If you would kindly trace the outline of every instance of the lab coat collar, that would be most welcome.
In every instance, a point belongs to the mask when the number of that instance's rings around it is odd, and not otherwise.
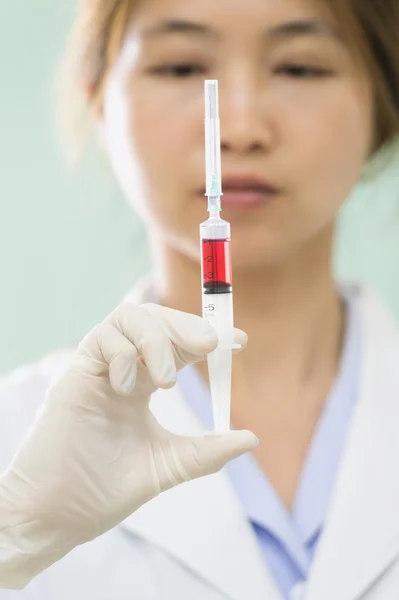
[[[399,437],[398,433],[399,415],[399,333],[395,325],[382,309],[376,297],[369,291],[363,293],[358,289],[358,301],[362,324],[362,349],[359,397],[327,520],[310,574],[306,600],[356,600],[361,598],[386,571],[399,554]]]
[[[343,284],[342,291],[356,296],[360,312],[363,339],[359,396],[326,523],[313,564],[304,598],[308,600],[359,600],[399,555],[399,433],[399,332],[371,291]],[[178,487],[152,500],[124,523],[125,527],[157,545],[234,600],[261,599],[282,600],[266,568],[255,538],[224,473],[220,473]],[[164,426],[177,433],[198,434],[201,430],[199,423],[176,388],[154,394],[152,404],[154,413]],[[128,296],[129,301],[156,302],[154,290],[147,280],[139,294]]]

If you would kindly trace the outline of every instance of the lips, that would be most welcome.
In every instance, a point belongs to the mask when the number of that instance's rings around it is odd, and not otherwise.
[[[265,193],[274,194],[278,191],[277,187],[270,183],[266,181],[252,176],[234,177],[227,176],[223,178],[223,190],[229,191],[242,190],[246,190],[255,192],[260,193]]]
[[[280,192],[276,186],[260,178],[252,176],[227,176],[223,178],[222,187],[223,190],[222,203],[223,208],[246,209],[255,208],[266,204],[272,201]]]

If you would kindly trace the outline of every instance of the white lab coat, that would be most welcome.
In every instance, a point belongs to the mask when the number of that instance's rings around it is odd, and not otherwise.
[[[78,548],[31,583],[25,590],[17,592],[0,591],[1,600],[282,600],[269,573],[253,532],[242,512],[226,475],[222,472],[178,487],[152,500],[119,526],[99,539]],[[363,338],[361,368],[360,396],[346,447],[327,520],[305,592],[292,597],[310,600],[399,600],[399,332],[372,293],[353,287],[361,312]],[[58,354],[37,366],[19,370],[0,385],[0,470],[5,467],[27,430],[54,374],[63,370],[69,355]],[[186,434],[200,432],[201,426],[176,387],[168,391],[159,391],[153,396],[152,409],[160,421],[172,430]]]

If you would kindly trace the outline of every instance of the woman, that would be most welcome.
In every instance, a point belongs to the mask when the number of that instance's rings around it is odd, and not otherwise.
[[[128,475],[133,455],[137,476],[149,471],[141,449],[166,441],[156,422],[135,432],[134,442],[110,452],[129,419],[130,403],[118,405],[115,390],[145,405],[144,423],[149,418],[146,403],[154,388],[173,386],[174,368],[197,361],[215,346],[193,338],[200,313],[198,224],[205,219],[203,155],[203,79],[219,79],[224,183],[224,216],[232,225],[236,324],[250,336],[247,349],[235,357],[232,414],[233,428],[253,431],[261,442],[251,453],[231,463],[225,472],[177,488],[151,501],[115,529],[91,544],[79,547],[20,593],[25,599],[110,598],[271,599],[305,597],[309,600],[393,600],[399,596],[399,443],[397,439],[399,333],[371,293],[361,287],[336,284],[330,267],[336,215],[371,156],[397,136],[399,129],[398,9],[394,0],[375,1],[239,0],[146,0],[141,2],[84,0],[79,10],[73,41],[77,68],[74,79],[86,93],[101,141],[127,198],[147,221],[156,267],[151,283],[130,298],[145,307],[121,308],[87,339],[73,361],[79,364],[62,378],[7,482],[18,498],[18,473],[50,480],[63,462],[37,451],[48,431],[68,431],[67,440],[53,439],[64,448],[69,477],[84,456],[75,496],[50,487],[49,497],[61,503],[56,525],[64,518],[66,543],[51,551],[55,559],[118,522],[160,490],[216,468],[228,458],[256,445],[250,434],[211,468],[184,471],[187,449],[175,438],[157,476],[162,484],[119,499],[113,515],[104,490],[105,473]],[[153,413],[172,434],[195,435],[210,427],[206,367],[203,362],[179,372],[177,387],[153,394]],[[7,461],[15,451],[52,377],[70,359],[60,357],[5,383],[1,407],[5,431],[1,436]],[[77,400],[70,400],[93,440],[73,439],[60,413],[64,398],[75,398],[78,392],[85,398],[83,412]],[[104,367],[124,350],[124,366],[139,363],[123,389],[121,364],[117,376]],[[90,514],[96,497],[94,521],[85,532],[82,513]],[[111,434],[106,427],[110,401],[118,416],[111,418]],[[42,540],[58,538],[48,523]],[[103,434],[109,451],[101,454]],[[74,535],[78,523],[84,533]]]

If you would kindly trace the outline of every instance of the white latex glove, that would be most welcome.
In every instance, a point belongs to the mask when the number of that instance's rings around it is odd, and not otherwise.
[[[150,396],[158,388],[171,388],[176,380],[176,370],[202,359],[218,345],[216,335],[206,321],[196,316],[152,304],[143,305],[123,304],[83,340],[69,370],[50,391],[32,429],[9,468],[0,480],[0,587],[21,589],[36,575],[64,556],[76,546],[93,539],[115,526],[146,502],[163,491],[188,480],[218,471],[228,461],[256,447],[258,440],[251,432],[232,432],[221,435],[210,434],[202,437],[183,437],[172,434],[160,426],[149,409]],[[236,329],[234,343],[245,345],[246,335]]]

